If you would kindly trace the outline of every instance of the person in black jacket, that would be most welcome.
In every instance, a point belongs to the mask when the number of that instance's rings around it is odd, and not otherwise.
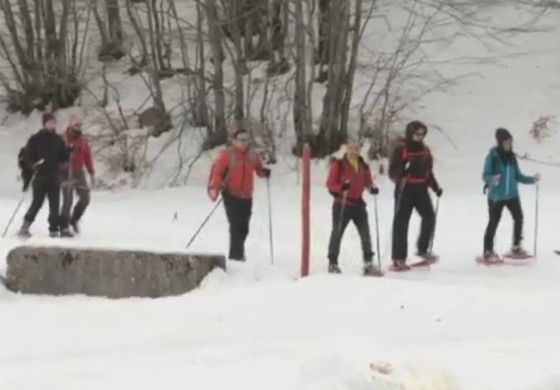
[[[29,230],[43,204],[46,197],[48,197],[49,205],[49,214],[48,219],[50,236],[55,237],[59,236],[60,223],[59,216],[61,183],[60,170],[60,164],[68,161],[71,151],[66,145],[62,137],[56,133],[56,121],[53,115],[49,113],[45,113],[42,118],[43,128],[30,137],[25,147],[25,158],[27,165],[33,169],[32,192],[33,200],[24,218],[23,224],[19,232],[20,237],[30,237]],[[64,236],[66,232],[60,232]]]

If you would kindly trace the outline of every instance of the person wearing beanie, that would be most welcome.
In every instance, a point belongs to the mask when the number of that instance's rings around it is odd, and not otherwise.
[[[76,234],[80,233],[79,223],[87,208],[90,202],[90,191],[86,177],[86,169],[90,177],[90,182],[95,186],[95,174],[91,150],[88,142],[82,132],[82,120],[77,116],[73,114],[70,118],[70,123],[64,135],[64,138],[68,146],[72,148],[72,152],[69,163],[64,165],[62,169],[62,192],[63,198],[61,216],[61,236],[72,237],[73,235],[70,229],[70,225]],[[78,196],[78,201],[72,211],[74,190]]]
[[[19,232],[19,236],[26,238],[30,236],[29,230],[44,202],[45,198],[48,198],[49,206],[48,220],[50,237],[55,237],[59,235],[60,223],[59,216],[61,183],[60,178],[60,165],[68,161],[70,152],[61,136],[56,133],[56,121],[54,115],[45,112],[42,117],[42,129],[30,137],[24,149],[24,157],[27,165],[33,169],[32,192],[32,202],[24,217],[24,220]]]
[[[484,237],[482,261],[489,263],[501,260],[494,250],[494,239],[502,214],[504,207],[508,209],[514,221],[513,236],[513,241],[510,253],[506,256],[515,257],[529,257],[527,253],[521,246],[523,223],[523,215],[518,188],[518,183],[527,184],[534,184],[540,180],[540,173],[533,176],[527,176],[521,172],[516,156],[513,150],[513,136],[506,128],[498,128],[495,133],[496,146],[492,147],[486,157],[484,163],[482,178],[488,191],[488,197],[489,219]]]
[[[405,271],[411,268],[407,265],[408,247],[408,230],[410,218],[414,209],[421,215],[421,229],[417,244],[417,254],[422,260],[419,264],[430,264],[437,261],[437,256],[432,253],[430,247],[434,232],[435,224],[435,211],[428,191],[430,187],[439,198],[443,192],[437,181],[433,172],[433,157],[429,149],[423,142],[427,134],[427,127],[423,122],[416,120],[407,124],[405,132],[405,138],[395,149],[391,157],[389,165],[389,176],[395,184],[395,207],[393,223],[392,254],[393,263],[392,270],[397,271]]]

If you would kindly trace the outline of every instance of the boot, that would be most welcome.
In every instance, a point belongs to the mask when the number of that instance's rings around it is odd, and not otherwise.
[[[501,258],[495,251],[491,250],[486,250],[483,255],[482,259],[485,264],[496,264],[504,262]]]
[[[406,260],[396,259],[394,260],[393,261],[392,270],[397,272],[406,271],[410,270],[410,265],[409,267],[406,263]]]
[[[372,276],[379,277],[384,275],[382,271],[370,261],[364,263],[364,267],[363,272],[364,276]]]
[[[438,256],[432,252],[428,253],[429,252],[418,252],[417,255],[418,257],[422,258],[422,263],[433,264],[437,262],[439,258],[439,256]]]
[[[510,250],[510,252],[505,256],[507,257],[515,259],[526,259],[531,257],[531,255],[519,245],[513,245]]]
[[[70,225],[75,234],[79,235],[81,232],[80,228],[79,223],[78,221],[74,221],[70,223]]]
[[[60,237],[66,238],[70,238],[74,237],[74,234],[71,232],[69,228],[63,228],[60,233]]]
[[[30,228],[31,224],[29,222],[25,221],[24,221],[18,232],[18,236],[23,238],[27,238],[31,237]]]
[[[51,238],[55,238],[59,237],[59,231],[57,230],[49,230],[49,235]]]
[[[342,272],[337,264],[329,264],[328,271],[330,273],[336,274],[340,274]]]

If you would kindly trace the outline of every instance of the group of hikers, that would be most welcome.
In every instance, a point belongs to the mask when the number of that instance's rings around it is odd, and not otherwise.
[[[82,131],[82,122],[78,116],[71,116],[69,124],[63,135],[56,133],[56,120],[53,114],[45,113],[42,117],[42,128],[31,136],[24,147],[20,151],[18,157],[18,163],[23,181],[23,189],[24,193],[31,185],[32,193],[32,201],[24,217],[18,235],[23,238],[31,237],[30,228],[43,205],[46,197],[48,199],[49,211],[48,220],[50,237],[72,237],[80,232],[80,220],[84,214],[90,202],[90,191],[86,175],[87,170],[92,185],[95,185],[95,173],[91,149]],[[78,196],[78,202],[73,206],[74,191]],[[60,202],[60,195],[62,191],[62,208]]]
[[[408,233],[410,219],[414,208],[422,218],[420,232],[416,245],[416,255],[427,265],[437,262],[438,258],[432,251],[431,244],[433,240],[436,217],[429,190],[433,191],[438,198],[442,196],[443,191],[435,177],[433,169],[433,159],[430,149],[424,142],[428,129],[423,122],[416,120],[406,124],[405,137],[392,152],[389,163],[389,177],[394,183],[394,214],[392,230],[392,271],[405,271],[411,269],[408,263]],[[325,186],[333,197],[332,212],[332,226],[327,255],[329,273],[341,273],[338,262],[342,237],[350,220],[356,227],[360,237],[364,261],[363,273],[368,276],[383,276],[383,271],[373,262],[374,252],[372,244],[368,214],[363,196],[365,191],[374,196],[379,193],[369,166],[361,156],[359,143],[350,139],[345,145],[345,153],[341,159],[333,159]],[[250,147],[251,137],[247,130],[239,129],[232,134],[232,145],[221,152],[213,165],[208,185],[208,194],[213,202],[222,196],[229,225],[230,239],[229,260],[245,261],[245,241],[249,233],[254,183],[253,172],[260,177],[269,179],[271,171],[265,167],[257,152]],[[540,174],[526,176],[521,172],[513,148],[513,137],[507,129],[500,128],[495,131],[496,145],[491,148],[484,162],[482,176],[487,194],[489,217],[484,237],[482,261],[491,265],[501,259],[494,249],[494,237],[505,206],[510,212],[514,221],[514,232],[511,253],[518,256],[530,256],[521,246],[523,223],[523,216],[517,183],[534,184],[540,180]]]
[[[91,199],[86,173],[90,176],[90,183],[95,184],[95,174],[90,146],[82,133],[82,121],[76,116],[72,116],[66,132],[62,135],[57,134],[55,117],[47,112],[42,118],[42,129],[30,137],[26,145],[20,152],[18,160],[24,183],[24,191],[31,185],[33,198],[19,231],[21,237],[30,237],[30,228],[47,197],[49,204],[49,232],[51,237],[70,237],[80,232],[79,223]],[[434,174],[432,153],[424,141],[429,129],[423,122],[416,120],[406,125],[404,138],[392,152],[389,163],[389,177],[394,183],[394,213],[392,229],[392,269],[396,271],[408,271],[408,231],[412,211],[416,210],[421,218],[420,232],[416,245],[416,254],[427,265],[437,262],[438,258],[431,250],[436,219],[429,189],[439,198],[443,192]],[[328,248],[328,268],[330,273],[341,273],[338,261],[343,234],[350,221],[357,227],[361,241],[365,276],[380,276],[384,273],[373,261],[374,255],[368,214],[363,196],[364,191],[376,197],[379,192],[368,164],[361,156],[359,143],[351,139],[345,143],[345,152],[342,158],[332,160],[325,186],[334,198],[332,206],[332,228]],[[213,164],[207,188],[208,195],[214,203],[221,195],[229,225],[230,241],[228,259],[236,261],[246,261],[245,243],[249,233],[254,187],[254,175],[269,179],[272,171],[264,165],[258,152],[251,147],[252,137],[248,130],[241,127],[232,132],[231,145],[220,152]],[[514,221],[514,230],[511,254],[528,255],[522,247],[523,215],[517,184],[534,184],[540,180],[540,175],[526,176],[520,170],[513,148],[513,137],[507,129],[500,128],[495,131],[496,145],[490,149],[485,160],[482,174],[488,203],[488,224],[484,235],[482,262],[492,263],[500,259],[494,250],[494,238],[504,208],[509,209]],[[72,210],[74,192],[78,193],[78,201]],[[62,191],[62,209],[59,201]]]

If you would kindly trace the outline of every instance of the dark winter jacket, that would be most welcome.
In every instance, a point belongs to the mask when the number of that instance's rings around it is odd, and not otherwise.
[[[513,152],[508,153],[503,151],[498,147],[493,147],[485,158],[482,176],[483,180],[489,185],[488,197],[492,202],[501,201],[517,198],[519,196],[518,187],[518,183],[527,184],[532,184],[536,182],[534,178],[523,174],[520,170],[517,159]],[[499,183],[495,184],[491,183],[495,175],[500,175]]]
[[[417,185],[430,186],[435,192],[440,188],[433,172],[433,157],[428,147],[422,142],[416,142],[413,138],[413,134],[421,124],[427,134],[427,128],[420,122],[415,121],[408,124],[406,130],[406,137],[394,150],[389,163],[389,175],[392,181],[400,186],[409,185]]]
[[[68,162],[71,150],[65,143],[62,137],[56,133],[41,129],[30,137],[25,148],[25,155],[27,163],[30,167],[36,166],[36,177],[49,179],[58,177],[60,173],[60,167],[62,163]],[[40,164],[36,164],[42,160],[44,161]]]
[[[350,182],[350,187],[347,193],[346,203],[352,205],[363,205],[364,203],[362,196],[364,190],[373,187],[373,180],[370,168],[366,162],[359,156],[355,161],[351,159],[346,155],[340,160],[334,160],[331,164],[326,184],[329,191],[339,203],[342,199],[342,186],[344,182]]]

